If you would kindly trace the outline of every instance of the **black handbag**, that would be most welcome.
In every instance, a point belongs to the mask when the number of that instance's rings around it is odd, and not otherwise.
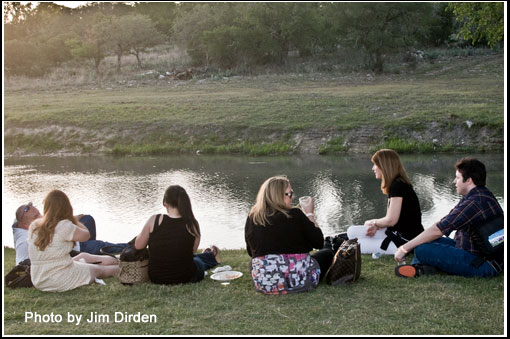
[[[8,287],[13,288],[30,287],[34,287],[31,280],[30,269],[30,259],[26,259],[14,267],[5,277],[5,285]]]

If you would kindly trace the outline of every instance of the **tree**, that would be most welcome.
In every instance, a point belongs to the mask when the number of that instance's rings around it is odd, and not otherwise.
[[[121,56],[126,53],[130,53],[136,56],[139,69],[141,65],[140,53],[151,47],[163,42],[164,38],[162,34],[157,31],[154,24],[148,16],[137,14],[131,14],[118,17],[113,17],[109,25],[105,28],[107,33],[109,43],[117,56],[117,72],[120,73],[121,63]]]
[[[455,17],[452,11],[449,7],[449,3],[433,3],[434,11],[432,19],[428,26],[428,30],[425,37],[424,42],[428,44],[432,44],[434,46],[440,46],[446,42],[449,42],[451,35],[455,33],[455,24],[456,22]]]
[[[427,26],[423,23],[429,20],[433,9],[429,3],[341,3],[335,4],[339,21],[339,30],[343,35],[339,40],[346,46],[356,49],[360,48],[364,51],[368,67],[377,73],[383,72],[386,56],[403,48],[408,48],[416,44],[418,36],[423,35],[423,31]]]
[[[184,47],[191,58],[193,64],[198,65],[209,65],[210,59],[208,51],[208,41],[205,36],[205,32],[210,32],[223,25],[230,25],[233,21],[231,14],[235,4],[227,3],[217,3],[213,4],[205,3],[184,3],[179,5],[179,11],[174,28],[174,32],[177,43]],[[210,34],[207,38],[211,40]]]
[[[174,31],[173,28],[177,14],[178,9],[178,5],[174,2],[139,2],[134,4],[135,10],[140,14],[149,16],[152,21],[155,25],[155,28],[160,32],[168,37],[172,37]]]
[[[5,25],[6,30],[5,35],[5,49],[7,75],[21,74],[31,76],[41,76],[55,66],[71,58],[70,53],[64,42],[67,38],[68,29],[72,21],[69,9],[50,3],[40,3],[35,7],[14,3],[8,3],[4,9],[4,18],[10,18]]]
[[[496,47],[503,38],[504,34],[504,2],[465,2],[463,3],[450,3],[449,7],[455,15],[457,20],[462,24],[459,35],[466,39],[471,39],[473,45],[486,39],[488,47],[492,48]]]
[[[108,43],[107,27],[109,26],[109,19],[104,16],[100,13],[96,13],[82,17],[80,23],[76,25],[77,30],[74,34],[73,37],[66,40],[66,44],[70,49],[72,56],[76,58],[87,59],[93,59],[95,67],[96,75],[101,75],[99,67],[101,62],[107,54],[110,46]]]
[[[10,39],[4,42],[4,66],[6,75],[37,75],[33,68],[36,64],[37,58],[37,51],[34,47],[33,43],[25,40]]]
[[[165,37],[156,29],[154,24],[148,16],[139,15],[125,16],[122,28],[126,37],[127,44],[129,48],[129,53],[135,55],[139,68],[143,67],[142,66],[140,55],[141,52],[145,52],[147,49],[163,42]]]

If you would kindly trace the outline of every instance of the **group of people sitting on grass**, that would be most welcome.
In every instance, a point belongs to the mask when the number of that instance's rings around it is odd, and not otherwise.
[[[485,186],[486,172],[484,164],[475,158],[464,158],[455,163],[456,175],[453,182],[462,199],[445,217],[425,230],[422,225],[419,201],[397,153],[386,148],[376,152],[371,159],[375,177],[381,181],[381,191],[388,196],[387,212],[383,218],[367,220],[362,226],[350,226],[345,234],[325,238],[315,219],[313,199],[309,204],[298,206],[293,205],[294,192],[287,176],[277,176],[267,179],[260,188],[255,202],[248,215],[245,226],[246,249],[251,258],[251,275],[256,290],[265,294],[284,294],[311,290],[325,279],[334,284],[336,277],[325,274],[338,263],[335,254],[344,239],[358,239],[362,253],[377,253],[391,255],[401,264],[409,254],[414,253],[412,263],[398,265],[395,271],[398,277],[412,277],[439,272],[470,277],[490,277],[498,275],[503,269],[503,255],[492,258],[483,257],[476,246],[469,229],[497,216],[503,216],[503,211],[496,198]],[[94,282],[96,278],[115,276],[119,273],[119,262],[114,256],[100,255],[100,248],[113,244],[95,239],[95,221],[90,215],[74,216],[72,206],[66,194],[54,189],[45,198],[43,216],[31,203],[18,207],[13,229],[17,263],[30,259],[32,284],[41,291],[65,291]],[[151,216],[133,242],[137,250],[150,246],[149,275],[151,282],[159,284],[173,284],[198,282],[204,278],[205,271],[221,263],[219,249],[214,245],[197,255],[201,237],[200,226],[193,213],[190,199],[184,188],[174,185],[167,188],[162,202],[168,213]],[[114,245],[126,247],[127,243]],[[448,237],[455,230],[455,237]]]

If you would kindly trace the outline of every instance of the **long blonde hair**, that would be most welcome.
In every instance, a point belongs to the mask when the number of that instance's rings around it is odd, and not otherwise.
[[[42,251],[44,251],[48,245],[52,242],[56,226],[61,220],[69,220],[77,225],[77,221],[73,215],[73,209],[69,200],[66,194],[59,190],[51,190],[46,197],[44,201],[44,215],[42,221],[38,224],[34,230],[34,234],[38,235],[34,242],[34,244]]]
[[[253,222],[257,225],[265,226],[269,223],[267,217],[274,215],[276,212],[280,212],[289,218],[288,209],[285,203],[285,191],[290,186],[290,182],[286,176],[281,175],[279,176],[275,176],[268,179],[262,184],[258,192],[254,206],[251,209],[248,216],[252,218]]]
[[[398,177],[400,177],[402,181],[412,186],[410,179],[408,177],[404,167],[400,160],[399,155],[394,151],[390,149],[380,149],[372,156],[371,161],[380,169],[382,173],[382,177],[381,188],[382,192],[387,195],[389,193],[389,189],[394,180]]]

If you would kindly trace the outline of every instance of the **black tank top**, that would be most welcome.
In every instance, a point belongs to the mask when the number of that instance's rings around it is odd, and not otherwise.
[[[188,232],[183,218],[171,218],[167,215],[164,215],[162,223],[158,225],[161,215],[157,215],[153,230],[150,234],[148,246],[150,254],[149,265],[149,277],[153,283],[164,284],[172,284],[187,283],[193,281],[195,277],[197,269],[193,259],[193,250],[195,237]]]

